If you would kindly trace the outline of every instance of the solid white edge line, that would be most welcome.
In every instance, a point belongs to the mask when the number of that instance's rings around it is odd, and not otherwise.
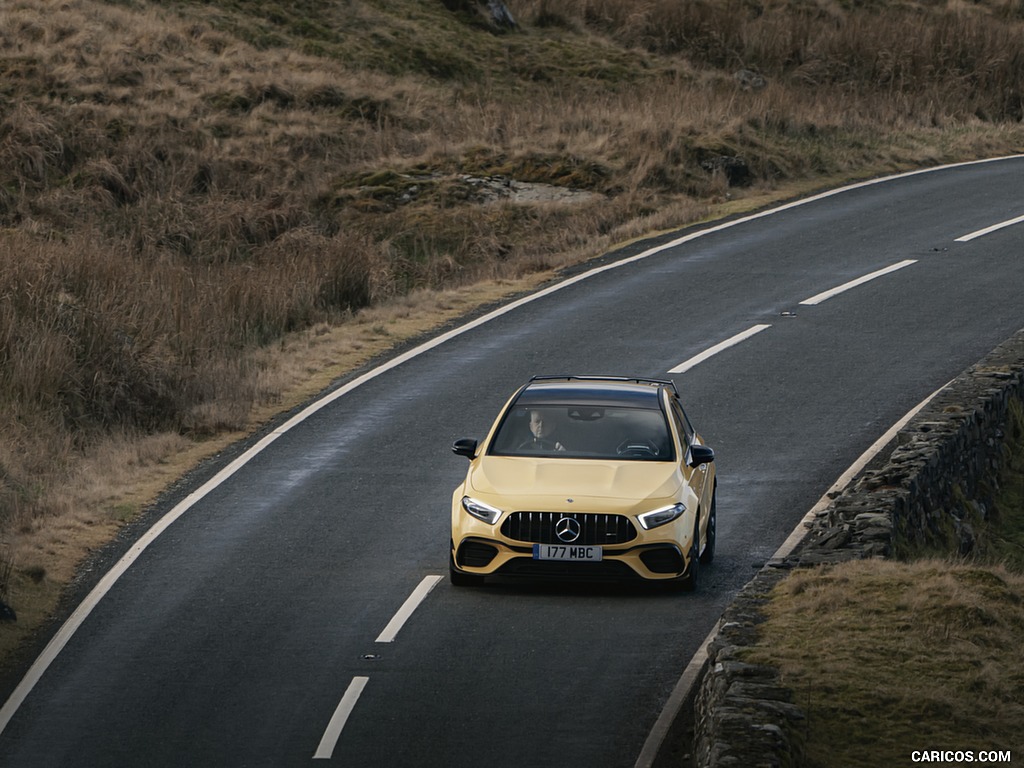
[[[968,242],[972,240],[1002,229],[1019,223],[1024,222],[1024,215],[1018,217],[992,225],[983,229],[973,232],[955,239],[955,242]]]
[[[834,496],[843,491],[852,480],[896,435],[920,411],[952,382],[947,382],[912,409],[889,429],[858,458],[809,511],[773,556],[773,560],[781,560],[790,555],[807,533],[806,525],[814,520],[817,514],[826,509]]]
[[[342,731],[369,679],[368,677],[358,677],[354,677],[334,712],[312,759],[330,759]]]
[[[708,647],[718,633],[717,623],[709,633],[682,673],[646,740],[633,768],[651,768],[662,748],[664,741],[675,722],[684,704],[689,697],[694,686],[698,681],[708,655]]]
[[[424,578],[374,642],[381,643],[389,643],[394,641],[398,633],[407,621],[435,586],[441,581],[442,577],[438,575],[431,575]]]
[[[905,260],[885,268],[876,271],[819,294],[800,302],[800,305],[809,306],[820,304],[828,299],[845,292],[853,288],[916,263],[916,260]]]
[[[981,160],[949,164],[873,179],[830,190],[711,227],[693,232],[625,259],[593,269],[499,308],[451,331],[434,338],[369,371],[313,403],[267,435],[175,507],[163,518],[126,553],[99,582],[53,637],[0,710],[0,735],[4,731],[13,715],[52,662],[99,602],[127,569],[158,535],[202,498],[229,478],[239,469],[279,437],[317,412],[355,389],[388,371],[452,339],[533,301],[606,271],[633,263],[707,235],[847,192],[879,184],[943,170],[1024,158],[1024,153]]]
[[[842,491],[885,446],[891,442],[902,428],[944,389],[949,386],[950,381],[919,403],[891,427],[862,454],[838,479],[801,520],[772,557],[772,561],[781,561],[791,554],[808,533],[808,526],[820,512],[826,509],[835,494]],[[708,647],[717,635],[719,627],[717,622],[687,665],[647,738],[633,768],[651,768],[661,749],[668,732],[676,720],[683,705],[690,696],[708,657]]]
[[[722,342],[713,346],[673,368],[667,372],[671,374],[683,373],[722,351],[739,343],[772,326],[769,324],[758,324]]]

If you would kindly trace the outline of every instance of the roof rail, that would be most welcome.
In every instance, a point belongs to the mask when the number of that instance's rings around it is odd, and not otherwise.
[[[675,381],[642,377],[630,377],[599,375],[537,375],[530,378],[530,382],[537,381],[566,380],[630,382],[663,386],[670,387],[673,393],[678,397],[679,394],[674,382]]]

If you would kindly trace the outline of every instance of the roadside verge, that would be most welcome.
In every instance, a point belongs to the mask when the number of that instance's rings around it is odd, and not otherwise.
[[[1007,456],[1004,444],[1012,406],[1024,399],[1024,329],[1013,336],[937,393],[897,433],[895,446],[886,460],[862,471],[824,507],[809,517],[807,534],[790,555],[767,564],[743,590],[722,617],[707,648],[707,663],[695,698],[693,764],[702,768],[731,765],[800,765],[802,759],[805,712],[796,704],[794,694],[782,683],[778,669],[744,661],[759,639],[758,626],[765,621],[764,607],[773,588],[789,576],[791,570],[871,558],[892,558],[923,551],[942,552],[954,556],[970,555],[976,545],[978,529],[992,517],[999,476]]]

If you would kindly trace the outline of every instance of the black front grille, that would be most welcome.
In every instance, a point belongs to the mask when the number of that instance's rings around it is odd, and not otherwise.
[[[586,513],[538,512],[515,512],[506,519],[501,528],[502,535],[512,540],[536,543],[554,544],[567,543],[579,545],[611,545],[627,543],[637,537],[637,531],[629,518],[622,515]],[[562,518],[569,518],[579,523],[580,535],[574,540],[560,539],[556,534],[556,527]]]

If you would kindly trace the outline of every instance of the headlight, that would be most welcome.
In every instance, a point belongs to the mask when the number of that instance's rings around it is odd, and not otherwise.
[[[494,525],[502,514],[501,510],[467,496],[462,497],[462,506],[465,511],[472,516],[489,524]]]
[[[638,521],[645,530],[649,530],[665,524],[675,520],[685,513],[686,509],[685,505],[681,503],[677,503],[672,505],[657,509],[638,516]]]

